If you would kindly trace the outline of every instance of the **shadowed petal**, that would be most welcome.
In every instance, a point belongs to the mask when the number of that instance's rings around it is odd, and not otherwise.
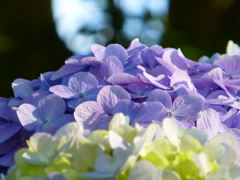
[[[16,124],[10,123],[8,123],[0,122],[0,143],[2,143],[10,138],[15,134],[21,129],[21,126]]]
[[[81,70],[83,67],[83,66],[75,64],[66,64],[64,65],[57,71],[51,76],[51,80],[56,80],[64,77],[65,76],[69,75]]]
[[[144,103],[140,111],[138,112],[137,117],[135,120],[136,123],[141,122],[139,123],[144,122],[150,122],[159,120],[159,116],[161,115],[163,107],[161,103],[159,102],[147,102],[145,103]]]
[[[53,94],[51,94],[41,99],[38,104],[38,110],[39,114],[43,119],[44,121],[48,121],[48,122],[53,120],[61,116],[65,113],[66,107],[64,100],[58,96]]]
[[[61,127],[66,124],[70,122],[74,121],[74,118],[72,114],[66,114],[52,121],[48,122],[43,125],[42,130],[43,132],[47,132],[53,134]]]
[[[30,85],[30,81],[23,79],[17,79],[12,83],[12,87],[14,92],[15,97],[19,97],[23,99],[23,98],[27,97],[33,93],[33,90],[31,86]]]

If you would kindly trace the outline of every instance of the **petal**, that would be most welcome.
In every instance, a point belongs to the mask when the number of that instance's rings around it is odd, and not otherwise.
[[[101,122],[102,120],[101,116],[100,115],[104,113],[104,111],[102,105],[94,101],[87,101],[77,106],[74,112],[74,117],[77,122],[81,124],[83,124],[84,128],[88,128],[92,129],[96,128],[94,124],[95,123],[99,123],[94,121],[98,121]]]
[[[53,134],[61,127],[70,122],[74,121],[74,118],[72,114],[66,114],[52,121],[48,122],[43,125],[42,130],[43,132],[47,132]]]
[[[51,76],[51,80],[56,80],[62,78],[66,76],[74,73],[81,70],[83,67],[83,66],[75,64],[66,64],[64,65]]]
[[[110,83],[115,84],[113,85],[118,84],[128,84],[137,83],[141,83],[141,82],[138,77],[130,74],[124,73],[117,73],[119,74],[115,74],[109,77],[107,81]]]
[[[124,47],[120,46],[122,45],[116,44],[111,44],[107,46],[104,53],[104,59],[105,59],[110,56],[114,56],[116,57],[124,64],[128,57],[128,54]]]
[[[140,110],[143,105],[139,103],[136,103],[130,100],[121,100],[121,101],[117,103],[113,110],[113,114],[119,113],[123,113],[124,115],[129,117],[130,121],[131,124],[135,118],[137,114]]]
[[[20,121],[20,122],[25,129],[29,131],[35,130],[38,126],[38,123],[40,120],[39,116],[36,110],[36,107],[30,104],[23,104],[19,106],[17,110],[17,115]]]
[[[159,116],[161,115],[163,107],[161,103],[159,102],[145,102],[140,110],[137,114],[137,117],[135,118],[135,122],[150,122],[159,120]]]
[[[227,46],[227,50],[226,50],[228,55],[234,56],[232,55],[240,55],[240,47],[237,45],[239,44],[237,44],[230,40],[230,42],[229,40]]]
[[[162,105],[169,109],[171,109],[172,105],[172,99],[168,92],[164,91],[165,90],[156,89],[150,92],[146,101],[149,102],[153,102],[157,101],[161,103],[162,103]]]
[[[80,95],[85,92],[93,88],[96,88],[98,86],[98,82],[94,75],[93,75],[89,72],[80,72],[75,74],[69,79],[69,81],[68,86],[75,92],[79,95]]]
[[[9,103],[7,99],[3,98],[0,98],[0,118],[2,118],[8,120],[10,116],[10,108],[8,107],[8,103]]]
[[[202,110],[203,106],[203,99],[199,96],[195,95],[181,95],[183,96],[178,96],[174,101],[172,111],[174,116],[176,116],[188,118],[193,118],[197,116],[198,112],[199,112]]]
[[[239,55],[236,55],[232,56],[224,56],[219,59],[220,60],[215,61],[215,63],[214,64],[220,67],[229,74],[234,75],[235,75],[240,73],[240,57]]]
[[[112,113],[112,110],[115,105],[121,100],[128,99],[130,100],[131,98],[128,92],[124,89],[117,85],[111,86],[108,85],[108,86],[103,87],[100,91],[97,96],[97,102],[103,106],[105,112],[110,113]]]
[[[209,108],[210,109],[205,110],[201,112],[200,111],[200,116],[197,120],[197,128],[198,128],[204,131],[208,134],[208,136],[210,139],[216,135],[223,130],[222,122],[221,122],[220,118],[219,113],[214,110]]]
[[[51,87],[50,86],[49,91],[63,98],[70,99],[75,98],[77,96],[75,92],[71,89],[68,87],[64,85],[56,85]]]
[[[97,59],[102,60],[104,57],[105,47],[97,44],[93,44],[91,47],[91,49],[94,55]]]
[[[2,157],[0,157],[0,165],[2,166],[9,167],[13,165],[14,163],[14,154],[16,150],[14,150],[10,152],[6,155]]]
[[[24,79],[17,79],[12,83],[12,87],[14,92],[15,97],[19,97],[23,99],[28,96],[32,94],[33,92],[33,90],[31,86],[30,85],[30,81],[28,81]]]
[[[170,82],[170,86],[175,86],[181,84],[181,83],[187,86],[190,91],[196,92],[196,89],[192,82],[190,77],[186,71],[178,70],[176,70],[172,75],[170,79],[171,79]]]
[[[81,64],[86,65],[92,66],[95,67],[99,67],[97,66],[101,65],[102,61],[101,61],[95,57],[91,56],[86,57],[81,59]]]
[[[121,62],[117,57],[113,56],[108,56],[106,60],[104,60],[100,68],[100,74],[106,79],[107,79],[111,76],[115,74],[122,73],[123,71],[123,66]]]
[[[58,96],[53,94],[51,94],[41,99],[38,104],[37,109],[39,113],[39,114],[42,118],[43,121],[48,121],[48,122],[53,120],[61,116],[65,113],[66,109],[66,106],[64,100]]]
[[[10,138],[18,132],[21,128],[21,126],[16,124],[0,122],[0,143],[2,143]]]

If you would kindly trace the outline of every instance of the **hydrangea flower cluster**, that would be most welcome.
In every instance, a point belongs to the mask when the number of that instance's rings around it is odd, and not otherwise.
[[[164,48],[158,45],[148,47],[135,39],[127,49],[118,44],[111,44],[106,47],[99,45],[93,45],[91,54],[85,56],[79,55],[68,58],[59,70],[41,74],[39,78],[34,80],[16,79],[12,84],[14,97],[0,99],[0,171],[3,172],[14,163],[14,153],[21,148],[26,146],[26,140],[33,134],[39,132],[49,133],[53,135],[63,126],[70,122],[76,122],[83,125],[84,129],[94,130],[101,129],[108,129],[110,121],[115,114],[120,112],[129,117],[129,122],[132,127],[137,123],[145,127],[155,122],[161,122],[166,118],[174,118],[185,128],[197,127],[208,134],[209,139],[220,133],[230,133],[235,139],[240,151],[240,116],[239,112],[240,106],[240,49],[237,45],[230,41],[227,48],[227,53],[223,55],[215,54],[210,58],[202,57],[198,63],[184,57],[180,49]]]
[[[29,148],[24,148],[16,153],[16,165],[10,168],[8,178],[12,180],[21,179],[56,180],[98,179],[135,180],[170,180],[193,179],[203,180],[204,179],[229,179],[236,180],[240,178],[240,166],[237,164],[238,150],[232,138],[229,134],[223,133],[218,134],[209,141],[206,133],[196,128],[185,129],[178,124],[176,120],[169,118],[164,119],[162,123],[154,123],[145,128],[135,123],[135,127],[129,126],[129,117],[125,117],[122,113],[117,113],[110,122],[109,126],[109,130],[95,130],[91,132],[88,130],[84,129],[83,125],[73,122],[66,125],[61,128],[53,135],[41,132],[33,135],[27,142]]]

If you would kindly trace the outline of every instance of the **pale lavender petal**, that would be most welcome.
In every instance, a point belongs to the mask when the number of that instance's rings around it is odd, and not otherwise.
[[[182,83],[182,84],[186,85],[189,89],[191,91],[196,92],[196,89],[193,83],[192,82],[190,77],[186,71],[178,70],[176,70],[172,75],[170,79],[170,86],[175,86]]]
[[[121,62],[117,57],[113,56],[108,56],[106,60],[104,60],[100,68],[100,74],[106,79],[107,79],[111,76],[115,74],[122,73],[123,71],[123,67]]]
[[[96,128],[96,124],[98,124],[104,120],[101,115],[105,113],[104,112],[102,105],[94,101],[87,101],[77,106],[74,113],[74,117],[77,122],[84,125],[85,128],[93,129]]]
[[[98,86],[98,82],[96,78],[91,73],[87,72],[81,72],[74,74],[69,80],[68,86],[75,92],[79,95],[83,95],[81,94],[89,90],[97,87]]]
[[[210,139],[219,133],[224,131],[224,127],[220,119],[219,113],[212,109],[208,109],[201,112],[200,111],[200,116],[197,120],[197,128],[198,128],[204,131],[208,134],[209,139]]]
[[[220,67],[229,74],[231,75],[235,75],[240,73],[240,57],[239,55],[236,55],[232,56],[224,56],[219,59],[220,60],[215,61],[215,63],[214,64]]]
[[[64,100],[58,96],[53,94],[51,94],[43,98],[39,101],[37,109],[39,113],[43,120],[48,122],[53,120],[61,116],[65,113],[66,109],[66,106]]]
[[[203,104],[204,104],[203,100],[200,96],[188,95],[181,95],[183,96],[178,96],[174,101],[172,111],[174,116],[185,117],[190,117],[188,118],[196,117],[199,112],[203,109]]]
[[[107,46],[104,53],[104,59],[105,59],[110,56],[115,56],[124,64],[128,57],[128,54],[124,47],[120,46],[122,45],[116,44],[111,44]]]
[[[148,102],[152,102],[157,101],[161,103],[162,103],[162,105],[169,109],[171,109],[172,105],[172,101],[171,97],[168,92],[164,91],[165,90],[156,89],[154,90],[151,92],[150,92],[146,101]]]
[[[117,85],[111,86],[108,85],[108,86],[103,87],[100,91],[97,96],[97,102],[103,106],[105,112],[110,113],[111,113],[113,108],[120,100],[125,100],[123,99],[130,100],[131,98],[128,92],[124,89]]]
[[[180,120],[179,123],[181,125],[185,128],[188,129],[195,127],[195,125],[194,121],[186,119],[182,119],[184,120]]]
[[[128,84],[137,83],[141,83],[141,82],[138,77],[130,74],[124,73],[117,73],[119,74],[115,74],[109,77],[107,81],[110,83],[118,85],[119,84]]]
[[[70,99],[75,98],[77,97],[77,93],[73,91],[73,90],[68,87],[64,85],[56,85],[51,87],[50,86],[49,91],[63,98]]]
[[[18,132],[21,128],[21,126],[14,123],[9,123],[1,122],[0,120],[0,143],[2,143],[10,138]]]
[[[94,55],[97,59],[102,60],[104,57],[105,47],[98,44],[93,44],[91,47],[91,49]]]
[[[34,106],[30,104],[22,104],[22,105],[18,107],[17,112],[18,117],[20,121],[20,122],[25,129],[29,131],[35,130],[38,125],[39,125],[38,123],[40,119],[40,118],[36,110],[37,108]],[[48,108],[47,110],[49,110]]]

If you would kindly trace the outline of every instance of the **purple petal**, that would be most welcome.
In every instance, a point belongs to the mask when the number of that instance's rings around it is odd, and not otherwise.
[[[128,54],[126,50],[121,45],[117,44],[110,44],[110,45],[106,47],[104,54],[104,59],[105,59],[110,56],[114,56],[116,57],[124,64],[128,57]]]
[[[148,102],[152,102],[157,101],[161,103],[162,103],[162,105],[169,109],[171,109],[172,105],[172,99],[170,95],[166,91],[158,89],[153,90],[152,92],[150,92],[146,101]]]
[[[66,109],[66,106],[64,100],[58,96],[53,94],[51,94],[41,99],[38,104],[38,108],[37,109],[40,115],[43,119],[44,121],[48,121],[48,122],[53,120],[61,116],[65,113]]]
[[[194,121],[186,119],[182,119],[184,120],[180,120],[179,123],[181,125],[185,128],[188,129],[195,127],[195,125]]]
[[[81,64],[86,65],[92,66],[95,67],[99,67],[97,66],[101,65],[102,61],[101,62],[98,58],[90,56],[88,57],[84,57],[86,58],[81,59]]]
[[[117,73],[119,74],[115,74],[109,77],[107,81],[110,83],[115,84],[113,85],[118,84],[116,85],[121,84],[128,84],[137,83],[141,83],[141,82],[138,77],[130,74],[124,73]]]
[[[25,129],[29,131],[35,130],[38,125],[39,125],[38,122],[40,118],[39,119],[39,115],[37,115],[36,107],[30,104],[22,104],[22,105],[18,107],[17,112],[18,117],[20,121],[20,122]],[[47,110],[49,110],[48,108]]]
[[[205,110],[200,113],[200,117],[197,120],[197,128],[198,128],[204,131],[208,134],[209,139],[210,139],[216,135],[224,130],[224,128],[220,119],[219,113],[212,109],[208,109],[206,110]]]
[[[61,127],[66,124],[70,122],[74,121],[74,118],[72,114],[65,114],[54,120],[46,123],[42,126],[42,130],[43,132],[47,132],[53,134]]]
[[[104,57],[105,47],[97,44],[95,44],[91,46],[91,49],[94,55],[97,59],[102,60]]]
[[[141,103],[137,103],[130,100],[122,100],[118,103],[117,103],[113,110],[113,114],[118,113],[122,113],[130,118],[130,124],[134,120],[137,114],[140,110],[143,105]]]
[[[74,74],[69,80],[68,86],[75,92],[79,95],[83,95],[81,94],[87,91],[97,87],[98,86],[98,82],[96,78],[91,73],[87,72],[81,72]]]
[[[113,56],[108,56],[106,60],[104,60],[100,68],[100,74],[106,79],[107,79],[111,76],[115,74],[122,73],[123,71],[123,67],[121,62],[117,57]]]
[[[13,165],[14,163],[14,153],[17,151],[15,150],[13,151],[12,151],[6,155],[2,157],[0,157],[0,165],[2,166],[9,167]]]
[[[18,132],[21,128],[21,126],[13,123],[9,124],[11,123],[8,123],[0,122],[0,143],[2,143],[10,138]]]
[[[111,113],[114,106],[121,100],[127,99],[130,100],[131,98],[128,92],[124,89],[117,85],[111,86],[108,85],[108,86],[103,87],[100,91],[97,96],[97,102],[103,106],[105,112],[106,111],[107,113]]]
[[[5,98],[0,98],[0,118],[2,118],[8,120],[10,116],[10,110],[8,106],[8,100]]]
[[[56,85],[51,87],[50,86],[49,91],[63,98],[70,99],[77,97],[77,95],[73,90],[68,87],[64,85]]]
[[[12,87],[14,92],[15,97],[19,97],[23,99],[26,97],[27,97],[33,93],[33,90],[29,83],[30,83],[30,82],[24,79],[17,79],[12,83]]]
[[[75,64],[66,64],[64,65],[57,71],[51,76],[51,80],[56,80],[62,78],[66,76],[74,73],[81,70],[83,67],[83,66]]]
[[[190,77],[186,71],[178,70],[176,70],[172,75],[170,79],[171,79],[170,82],[170,86],[175,86],[182,83],[182,84],[186,85],[189,89],[191,91],[196,92],[196,89],[192,82]]]
[[[229,74],[234,75],[235,75],[240,73],[240,57],[239,55],[236,55],[232,56],[224,56],[219,59],[220,60],[215,61],[215,63],[214,64],[220,67]]]
[[[145,102],[143,105],[143,106],[139,112],[138,111],[137,117],[133,120],[138,123],[139,122],[143,123],[144,122],[149,122],[161,120],[159,119],[159,115],[160,117],[162,112],[163,107],[161,103],[159,102]]]
[[[172,111],[174,116],[184,117],[189,118],[196,117],[199,111],[200,112],[202,110],[203,106],[203,100],[200,96],[188,95],[181,95],[183,96],[178,96],[174,101]]]
[[[87,101],[77,106],[74,113],[74,117],[77,122],[83,124],[85,128],[94,129],[98,127],[98,125],[105,121],[105,120],[102,116],[103,113],[104,115],[104,111],[102,105],[94,101]]]

